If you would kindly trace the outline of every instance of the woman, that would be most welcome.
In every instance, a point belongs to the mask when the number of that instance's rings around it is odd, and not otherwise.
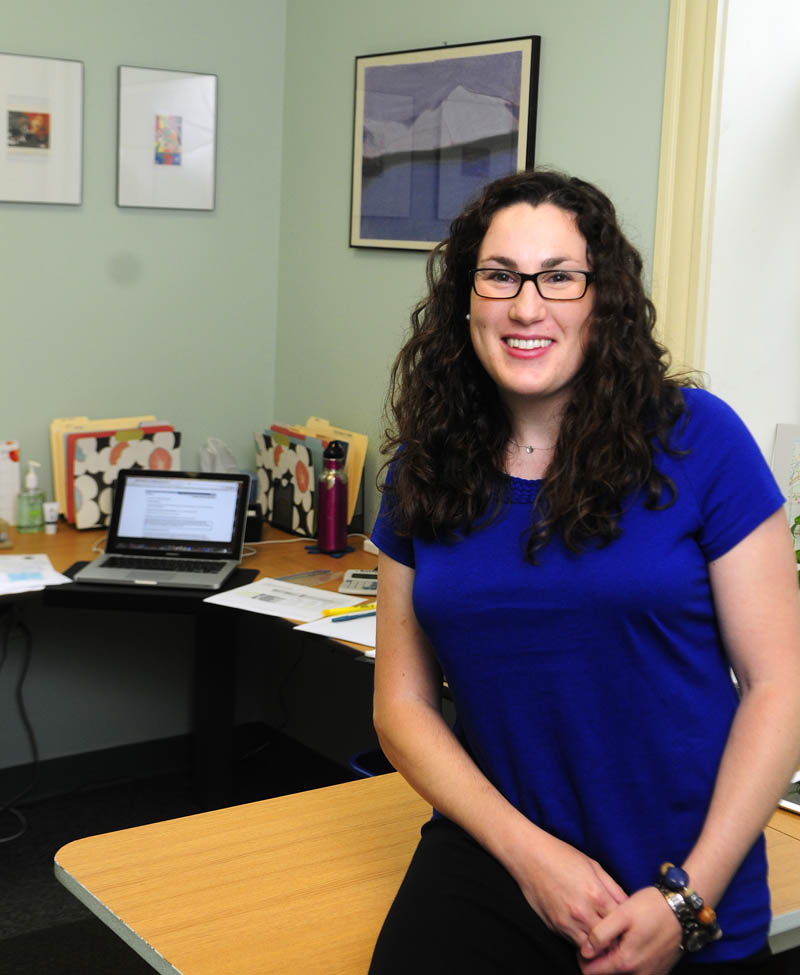
[[[710,394],[666,377],[665,352],[653,338],[654,309],[642,290],[640,257],[620,232],[611,202],[590,184],[552,172],[532,171],[497,180],[457,218],[428,263],[429,293],[412,315],[412,332],[394,367],[390,405],[394,423],[386,444],[395,453],[373,537],[381,551],[374,721],[387,758],[436,809],[378,939],[370,972],[518,972],[662,975],[679,963],[706,972],[777,972],[766,944],[769,908],[762,830],[800,757],[800,621],[794,560],[780,493],[751,436],[728,407]],[[452,732],[440,714],[442,676],[447,680],[459,718]],[[679,865],[661,876],[662,861]]]

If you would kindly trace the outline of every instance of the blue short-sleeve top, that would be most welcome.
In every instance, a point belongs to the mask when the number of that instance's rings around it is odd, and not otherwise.
[[[625,506],[618,540],[574,554],[555,536],[540,552],[536,566],[524,559],[524,543],[539,482],[511,478],[510,501],[498,519],[450,542],[432,542],[395,533],[389,494],[385,497],[371,538],[383,553],[415,569],[413,608],[448,681],[457,712],[459,738],[487,777],[533,822],[598,860],[629,893],[652,883],[662,861],[682,862],[699,835],[738,700],[713,605],[707,564],[728,552],[784,503],[781,493],[752,436],[728,405],[704,390],[685,389],[688,419],[677,422],[672,441],[684,454],[658,453],[656,463],[677,487],[677,500],[664,510],[648,510],[638,497]],[[724,937],[692,959],[699,962],[744,957],[764,946],[770,916],[763,840],[756,842],[717,908]]]

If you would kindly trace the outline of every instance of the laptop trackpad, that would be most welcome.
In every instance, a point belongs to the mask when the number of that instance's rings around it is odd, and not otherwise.
[[[128,573],[126,578],[133,582],[150,582],[154,583],[171,581],[175,576],[175,572],[159,571],[133,570]]]

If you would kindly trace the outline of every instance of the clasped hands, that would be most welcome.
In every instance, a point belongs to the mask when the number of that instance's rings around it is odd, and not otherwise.
[[[661,893],[653,887],[646,887],[629,896],[599,864],[573,847],[553,837],[549,837],[546,869],[542,871],[542,860],[526,874],[524,869],[516,872],[516,878],[524,895],[535,911],[551,929],[577,945],[579,967],[582,975],[667,975],[681,957],[681,928]]]

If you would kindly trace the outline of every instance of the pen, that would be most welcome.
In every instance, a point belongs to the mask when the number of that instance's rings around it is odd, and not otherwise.
[[[349,615],[341,615],[333,616],[331,620],[332,623],[338,623],[362,618],[371,617],[376,615],[376,610],[370,610],[370,611],[358,613],[354,613]]]
[[[376,602],[367,603],[349,606],[326,609],[322,610],[322,617],[333,616],[337,616],[348,613],[358,612],[364,610],[372,610],[376,609]]]

